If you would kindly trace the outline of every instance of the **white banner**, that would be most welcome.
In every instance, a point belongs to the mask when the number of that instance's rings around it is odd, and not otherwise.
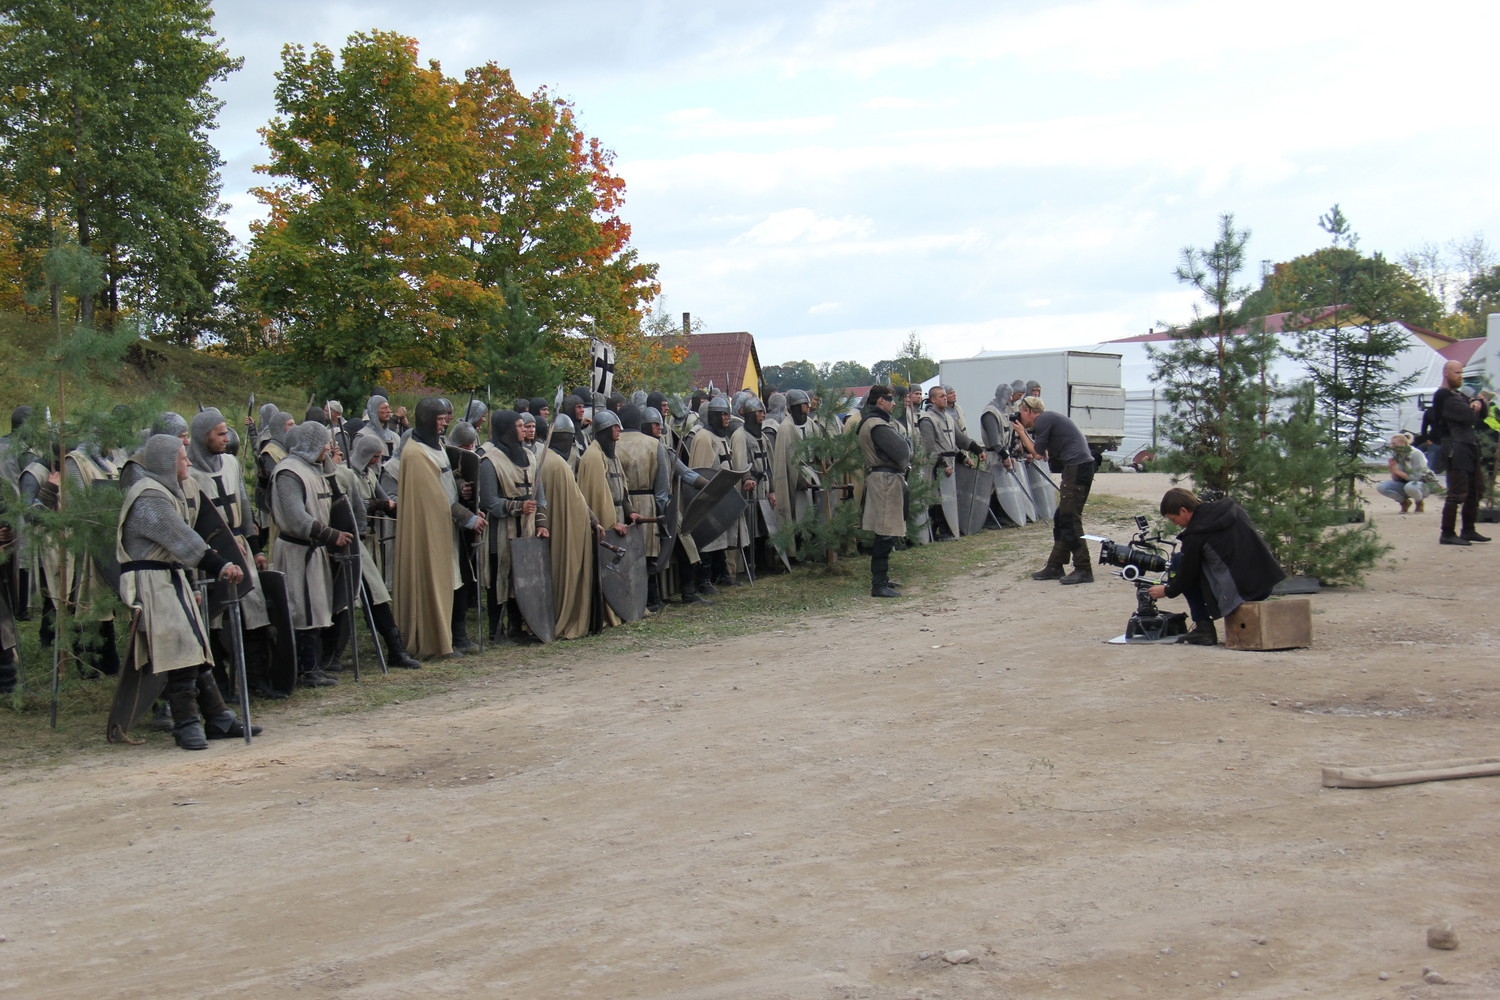
[[[591,339],[591,388],[593,392],[603,394],[606,398],[612,393],[616,352],[613,346],[596,339]]]

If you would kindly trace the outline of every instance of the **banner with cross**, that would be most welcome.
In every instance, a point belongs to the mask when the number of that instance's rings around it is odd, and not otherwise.
[[[612,393],[616,354],[615,347],[597,339],[591,339],[591,390],[607,397]]]

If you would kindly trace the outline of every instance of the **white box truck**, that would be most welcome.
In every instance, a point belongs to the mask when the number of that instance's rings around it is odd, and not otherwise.
[[[1073,350],[1028,352],[987,352],[975,357],[940,361],[939,382],[954,387],[969,425],[970,435],[980,438],[979,415],[994,396],[999,381],[1034,380],[1041,384],[1041,395],[1048,408],[1064,413],[1081,428],[1097,459],[1104,453],[1118,449],[1125,430],[1125,394],[1121,386],[1121,354]]]

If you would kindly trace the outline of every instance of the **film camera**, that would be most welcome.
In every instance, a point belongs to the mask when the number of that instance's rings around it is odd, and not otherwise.
[[[1135,586],[1137,606],[1126,623],[1125,642],[1174,642],[1187,632],[1186,614],[1161,612],[1148,590],[1162,581],[1168,569],[1170,557],[1176,546],[1176,541],[1151,535],[1148,518],[1137,514],[1135,518],[1137,532],[1129,542],[1122,544],[1108,538],[1090,536],[1100,543],[1099,564],[1118,567],[1117,575]],[[1145,579],[1147,574],[1154,574],[1156,579]]]

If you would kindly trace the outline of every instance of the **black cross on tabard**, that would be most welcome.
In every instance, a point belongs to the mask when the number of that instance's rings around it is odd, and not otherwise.
[[[216,488],[217,496],[211,499],[211,503],[219,508],[226,523],[233,526],[234,522],[230,514],[230,508],[235,507],[237,516],[238,497],[236,493],[230,493],[226,492],[222,476],[210,476]]]

